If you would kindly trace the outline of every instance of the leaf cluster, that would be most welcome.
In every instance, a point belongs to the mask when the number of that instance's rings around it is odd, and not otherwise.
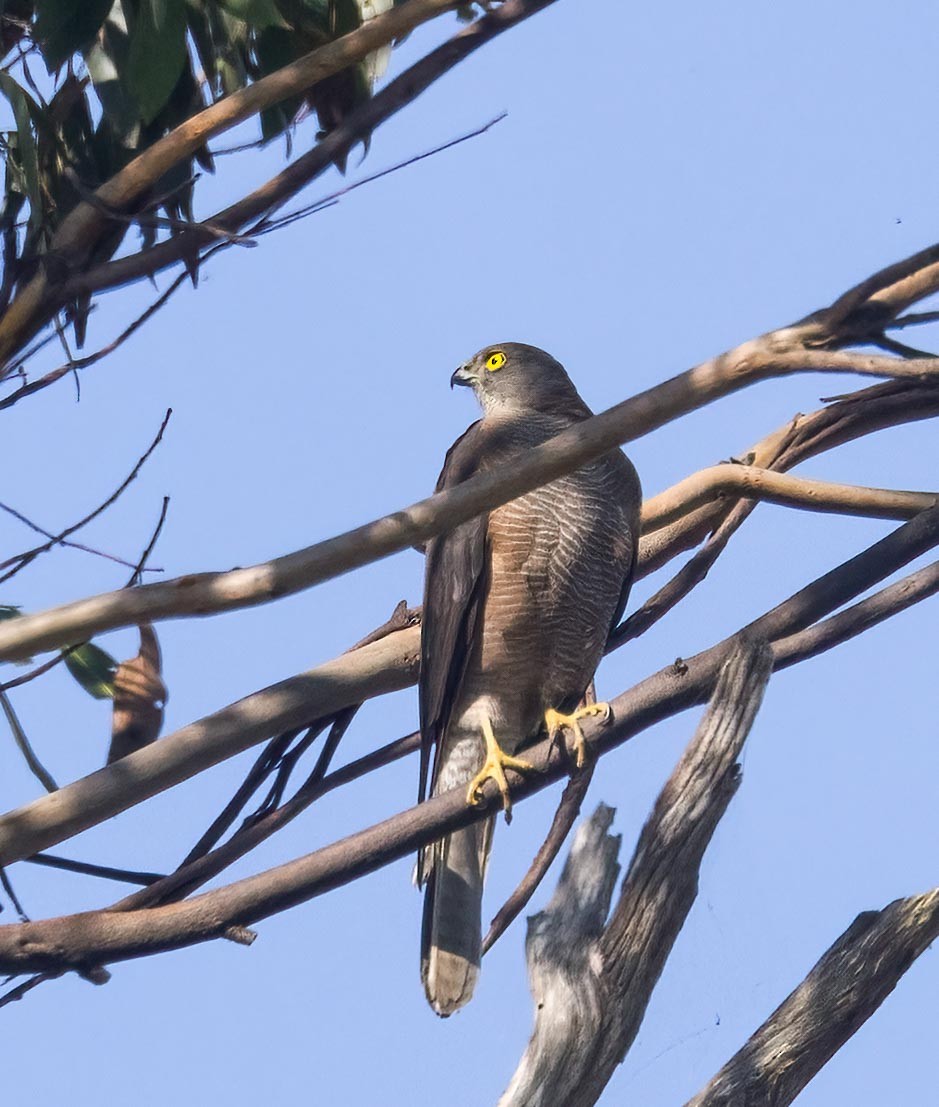
[[[164,135],[212,103],[285,66],[391,6],[393,0],[81,0],[0,0],[0,95],[8,107],[0,132],[4,177],[0,224],[3,276],[0,286],[0,313],[5,309],[17,285],[32,277],[38,265],[56,265],[48,245],[67,212]],[[145,247],[162,234],[176,235],[191,220],[198,169],[213,171],[213,154],[204,145],[153,185],[140,211],[116,220],[87,263],[103,262],[114,255],[132,223],[137,222]],[[374,57],[317,85],[308,95],[275,104],[260,114],[259,145],[290,132],[295,122],[310,110],[316,111],[322,131],[329,131],[368,97],[381,65]],[[89,302],[73,301],[65,310],[79,345],[83,342]]]

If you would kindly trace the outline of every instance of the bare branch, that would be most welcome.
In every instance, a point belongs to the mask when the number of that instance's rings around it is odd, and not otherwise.
[[[740,781],[738,758],[758,711],[773,665],[772,651],[765,643],[741,639],[722,667],[707,710],[693,738],[661,792],[641,834],[618,902],[605,929],[603,925],[617,867],[616,848],[605,833],[610,816],[599,809],[576,851],[576,843],[548,909],[530,919],[525,951],[536,1009],[534,1034],[499,1107],[546,1107],[563,1102],[568,1107],[592,1107],[635,1038],[653,990],[697,893],[698,873],[703,854]]]
[[[482,953],[487,953],[525,908],[559,852],[579,813],[593,775],[595,763],[588,763],[581,771],[572,776],[564,790],[547,836],[522,880],[492,920],[489,930],[482,944]]]
[[[72,359],[33,381],[26,381],[17,389],[0,400],[0,410],[10,407],[26,397],[44,389],[57,381],[70,372],[84,369],[98,362],[116,350],[159,310],[169,299],[189,278],[188,273],[184,272],[174,279],[164,292],[159,296],[131,323],[114,339],[93,353],[77,359]]]
[[[194,155],[208,140],[270,106],[305,91],[326,78],[365,58],[371,51],[406,36],[412,29],[457,6],[456,0],[409,0],[364,23],[353,31],[219,101],[189,119],[135,158],[130,164],[95,191],[96,199],[109,210],[127,211],[176,164]],[[13,300],[0,323],[0,363],[9,362],[16,349],[26,341],[51,317],[56,301],[61,299],[64,287],[57,287],[42,267]],[[457,57],[432,73],[392,110],[410,101],[439,75],[491,37],[545,7],[553,0],[509,0],[460,32],[462,47],[450,47]],[[82,261],[109,224],[109,217],[88,202],[80,202],[56,231],[51,248],[62,270]],[[210,220],[220,230],[236,230],[223,217]],[[301,172],[298,188],[310,178]],[[196,232],[186,232],[176,238],[187,239]]]
[[[686,1107],[787,1107],[815,1075],[875,1011],[895,987],[904,973],[939,935],[939,889],[893,902],[880,911],[864,911],[829,949],[802,982],[739,1051]]]
[[[25,860],[29,863],[44,867],[112,880],[148,886],[163,879],[163,874],[117,868],[58,856],[51,854],[40,853]]]
[[[701,470],[643,504],[643,533],[652,532],[685,515],[696,508],[728,494],[815,511],[893,519],[906,519],[936,504],[939,493],[898,491],[841,484],[794,477],[752,466],[726,464]]]
[[[143,454],[136,462],[130,473],[112,494],[91,512],[59,534],[52,537],[45,543],[0,564],[0,569],[13,565],[11,569],[0,577],[1,584],[23,569],[39,556],[52,548],[99,516],[116,501],[136,478],[143,466],[161,441],[173,410],[168,409],[155,437]],[[76,638],[72,642],[84,639]],[[72,643],[62,643],[67,646]]]
[[[309,547],[249,568],[219,573],[203,573],[92,597],[0,625],[0,659],[16,660],[42,650],[80,640],[107,629],[187,615],[204,615],[259,604],[293,593],[408,548],[592,461],[617,445],[651,431],[680,415],[753,382],[800,369],[798,358],[780,355],[759,339],[669,380],[563,432],[539,447],[525,452],[509,470],[479,474],[456,486],[385,517]],[[908,370],[918,363],[885,358],[873,360]],[[938,358],[929,367],[939,380]],[[858,355],[858,365],[871,362],[867,355]],[[849,355],[827,354],[823,356],[851,360]]]
[[[461,789],[452,790],[295,861],[180,904],[124,913],[94,912],[64,918],[0,928],[0,972],[44,971],[140,956],[222,936],[232,926],[244,926],[358,878],[492,812],[502,803],[497,788],[487,786],[480,806],[470,808]],[[790,656],[798,656],[798,631],[868,587],[939,540],[939,510],[925,512],[861,554],[822,577],[744,629],[748,638],[765,639],[793,636],[789,641]],[[122,761],[125,790],[123,797],[105,769],[59,791],[53,811],[47,798],[0,818],[0,864],[26,856],[129,805],[125,793],[139,787],[147,756],[155,750],[150,747]],[[612,701],[613,721],[586,729],[587,746],[600,755],[659,721],[707,699],[737,635],[680,664],[669,666]],[[551,740],[546,739],[525,752],[535,767],[522,778],[510,773],[512,800],[523,800],[569,772],[568,759]],[[388,644],[396,635],[344,657],[346,663]],[[88,819],[81,810],[81,800],[96,801],[96,817]],[[152,780],[142,782],[149,795],[160,788]],[[101,800],[102,785],[109,790],[110,811]],[[848,637],[842,625],[831,642]],[[893,612],[881,609],[881,619]],[[135,778],[128,790],[127,777]]]
[[[0,509],[18,520],[35,532],[40,534],[49,539],[56,545],[74,549],[108,560],[127,567],[133,567],[132,563],[118,556],[83,543],[58,538],[55,534],[37,524],[22,513],[7,504],[0,502]],[[8,559],[4,564],[8,565],[17,559]],[[160,570],[150,570],[155,572]]]
[[[11,702],[5,690],[0,690],[0,705],[6,717],[16,744],[30,771],[48,793],[52,793],[58,790],[58,786],[54,779],[38,758],[15,712]]]
[[[265,739],[380,694],[406,687],[417,679],[420,635],[417,627],[402,630],[313,670],[260,691],[129,756],[120,765],[102,769],[59,790],[53,802],[42,798],[0,817],[0,866],[33,855]],[[744,629],[750,634],[773,641],[799,632],[939,543],[939,507],[924,512],[860,554],[812,583]],[[709,691],[713,663],[723,646],[717,646],[678,667],[672,666],[643,682],[613,704],[617,720],[604,730],[607,737],[622,734],[621,742],[637,731],[623,731],[625,712],[638,710],[641,728],[699,701],[696,697]],[[642,715],[645,695],[651,695],[651,719]],[[838,641],[844,641],[848,628],[837,627]],[[815,640],[815,649],[823,650],[823,638]],[[680,693],[674,702],[665,693]],[[788,646],[798,649],[796,638]]]
[[[266,739],[375,696],[407,687],[416,680],[419,662],[419,627],[396,633],[317,668],[271,686],[182,729],[119,761],[58,790],[55,803],[44,807],[41,799],[0,817],[0,859],[9,846],[19,858],[31,856]]]
[[[885,428],[932,417],[939,414],[939,389],[934,384],[909,381],[892,381],[867,388],[836,399],[827,406],[808,415],[800,415],[739,454],[752,465],[783,472],[822,452]],[[640,545],[639,572],[644,575],[654,571],[680,552],[694,547],[721,524],[728,514],[731,505],[718,503],[707,507],[699,508],[680,521],[643,537]]]

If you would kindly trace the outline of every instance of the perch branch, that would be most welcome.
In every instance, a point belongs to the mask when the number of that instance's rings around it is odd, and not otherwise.
[[[0,928],[0,972],[50,971],[146,955],[222,936],[231,926],[246,926],[373,871],[491,813],[502,803],[497,788],[487,786],[480,806],[468,808],[461,788],[452,790],[292,862],[181,903],[118,914],[107,910]],[[790,656],[798,657],[798,632],[939,541],[939,508],[925,512],[861,554],[822,577],[745,628],[746,637],[759,640],[790,636]],[[707,699],[737,635],[680,664],[669,666],[613,700],[611,723],[585,729],[589,749],[601,755],[661,720]],[[0,863],[26,856],[64,836],[49,803],[91,788],[105,770],[0,819]],[[535,767],[522,778],[510,774],[511,797],[518,802],[569,773],[568,757],[547,738],[525,753]],[[121,761],[131,779],[139,775],[133,762],[153,750],[152,746]],[[390,638],[347,656],[349,660],[390,642]],[[842,625],[831,643],[848,637]],[[64,814],[74,816],[74,802],[67,802]],[[44,846],[35,844],[41,825]],[[823,646],[816,637],[815,652]],[[858,611],[866,627],[871,623]],[[893,612],[881,610],[882,619]]]
[[[61,788],[57,793],[0,816],[0,866],[44,850],[265,739],[380,694],[406,687],[415,681],[419,662],[419,628],[407,628],[301,675],[273,685],[176,732],[110,766]],[[806,587],[744,629],[754,635],[771,641],[801,631],[939,543],[939,508],[932,508],[897,529],[888,536]],[[689,682],[688,673],[705,662],[690,660],[678,670],[672,666],[635,687],[629,695],[632,705],[641,705],[650,685],[664,689],[681,688],[692,697],[654,717],[654,721],[691,705],[707,682],[705,676]],[[620,733],[618,722],[606,732]],[[707,651],[698,658],[718,656]]]

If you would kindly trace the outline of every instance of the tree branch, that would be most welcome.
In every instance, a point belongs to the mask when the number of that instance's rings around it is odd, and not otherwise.
[[[230,926],[245,926],[363,876],[495,811],[502,801],[494,785],[486,788],[481,805],[469,808],[459,787],[294,861],[179,904],[122,913],[92,912],[34,923],[0,927],[0,972],[48,971],[146,955],[223,936]],[[790,665],[799,654],[799,632],[939,541],[939,507],[922,514],[858,556],[829,572],[741,631],[750,639],[769,640],[788,637],[789,659],[775,658],[774,666]],[[149,795],[160,789],[158,782],[142,780],[145,757],[155,749],[154,745],[124,759],[114,770],[123,768],[124,795],[105,769],[0,819],[0,865],[29,855],[129,806],[127,793],[143,786]],[[688,660],[663,669],[612,701],[612,722],[585,728],[590,750],[601,755],[663,719],[706,700],[737,637],[733,636]],[[534,767],[522,778],[510,772],[512,801],[520,801],[569,773],[569,758],[547,738],[525,752]],[[872,624],[862,603],[856,606],[855,620],[866,629]],[[849,637],[848,628],[840,622],[831,635],[832,645]],[[392,636],[345,657],[349,660],[389,643]],[[82,800],[96,801],[96,816],[88,819],[82,811]],[[825,645],[816,630],[812,648],[818,653]],[[102,784],[111,808],[95,792]],[[887,618],[894,611],[882,607],[878,617]]]
[[[728,495],[742,497],[815,511],[891,519],[907,519],[935,504],[939,498],[937,493],[901,491],[848,485],[794,477],[749,465],[725,464],[701,470],[643,504],[643,533],[654,532],[702,505]]]
[[[802,982],[739,1051],[686,1107],[787,1107],[815,1075],[877,1009],[895,987],[904,973],[939,935],[939,888],[930,892],[896,900],[880,911],[864,911],[829,949]]]
[[[95,192],[97,205],[81,201],[63,222],[52,242],[56,272],[64,275],[56,286],[43,267],[14,299],[0,325],[0,364],[9,362],[17,349],[48,321],[58,305],[79,294],[70,279],[108,224],[110,211],[128,209],[174,165],[193,155],[207,140],[277,102],[300,93],[363,58],[377,48],[404,37],[415,27],[459,5],[455,0],[408,0],[347,34],[205,109],[149,148]],[[192,257],[201,244],[218,238],[218,233],[236,233],[249,221],[278,207],[382,123],[470,53],[495,36],[541,10],[554,0],[508,0],[465,28],[393,82],[350,116],[349,120],[261,188],[209,219],[210,228],[199,224],[150,249],[113,263],[99,288],[152,274],[175,261]]]
[[[39,556],[61,543],[66,538],[85,526],[115,503],[116,501],[136,478],[145,463],[160,443],[173,411],[168,408],[156,435],[141,457],[137,460],[129,474],[109,497],[80,520],[68,527],[59,534],[53,536],[45,543],[0,563],[0,569],[6,569],[11,565],[10,570],[0,576],[1,584],[23,569]],[[63,645],[68,645],[84,639],[79,638]]]
[[[107,767],[59,789],[52,805],[38,800],[0,817],[0,858],[10,849],[19,859],[37,853],[268,738],[377,695],[407,687],[416,680],[419,663],[420,628],[414,627],[398,632],[312,670],[273,685],[181,729]]]
[[[684,754],[664,786],[641,833],[617,906],[605,928],[604,922],[618,868],[618,843],[604,833],[611,820],[611,809],[600,807],[573,849],[548,909],[529,919],[526,953],[535,1009],[535,1032],[499,1107],[592,1107],[635,1038],[654,988],[697,894],[699,868],[705,850],[740,781],[738,758],[760,706],[774,659],[767,643],[741,638],[722,666],[708,708]]]
[[[298,551],[249,568],[197,574],[96,596],[7,622],[0,627],[0,659],[17,660],[44,649],[68,644],[108,629],[171,618],[211,614],[264,603],[301,590],[423,542],[440,533],[592,461],[615,446],[649,432],[680,415],[756,381],[798,370],[797,361],[779,356],[758,339],[629,399],[525,452],[509,470],[484,473],[390,515]],[[886,358],[875,359],[907,371],[917,363]],[[929,367],[939,381],[938,358]],[[859,365],[871,359],[859,354]],[[912,376],[924,372],[921,365]]]

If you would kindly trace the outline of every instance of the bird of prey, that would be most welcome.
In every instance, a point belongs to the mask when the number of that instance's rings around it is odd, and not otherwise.
[[[589,715],[609,715],[607,704],[582,705],[610,631],[624,610],[636,563],[641,493],[634,467],[618,448],[590,464],[432,539],[427,546],[419,691],[422,741],[421,796],[425,795],[431,750],[435,750],[432,794],[464,786],[469,804],[476,803],[488,778],[497,782],[508,815],[507,767],[522,771],[531,766],[514,755],[542,733],[569,732],[579,768],[584,762],[584,741],[578,720]],[[485,347],[453,373],[450,383],[472,387],[484,413],[449,449],[436,490],[449,488],[479,472],[506,471],[518,455],[592,415],[561,365],[543,350],[516,342]],[[422,940],[422,980],[430,1005],[441,1017],[453,1013],[471,999],[481,959],[481,898],[494,824],[492,817],[452,834],[425,850],[418,864],[418,880],[426,884]]]

